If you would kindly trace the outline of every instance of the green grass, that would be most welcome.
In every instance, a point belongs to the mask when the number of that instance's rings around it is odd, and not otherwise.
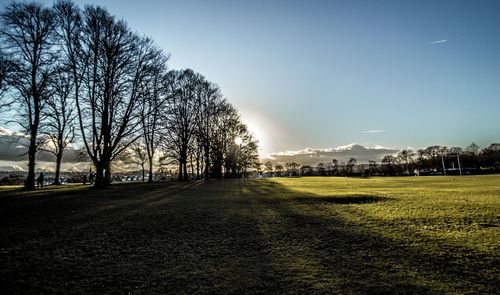
[[[454,294],[494,294],[500,292],[500,175],[475,177],[342,178],[290,178],[159,184],[121,184],[102,191],[79,185],[28,192],[0,188],[0,293],[238,293],[415,294],[449,293]]]

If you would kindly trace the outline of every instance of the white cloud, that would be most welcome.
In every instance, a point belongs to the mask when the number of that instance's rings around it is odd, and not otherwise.
[[[444,39],[440,40],[438,40],[427,43],[428,44],[439,44],[448,42],[448,40]]]
[[[378,145],[363,146],[358,144],[351,144],[340,146],[335,148],[317,149],[307,148],[302,150],[273,153],[262,159],[264,161],[270,161],[274,164],[284,164],[288,162],[296,162],[302,165],[310,165],[315,166],[319,163],[324,162],[322,163],[330,162],[334,159],[336,159],[340,162],[345,162],[350,158],[356,158],[359,163],[367,163],[371,160],[379,161],[386,155],[398,153],[399,149],[385,147]]]
[[[0,171],[25,171],[26,169],[16,164],[14,164],[2,162],[3,165],[0,166]]]
[[[23,137],[28,138],[28,136],[20,132],[11,130],[3,127],[0,127],[0,136],[12,136]]]
[[[384,130],[379,129],[377,130],[368,130],[362,132],[364,133],[382,133],[386,131]]]
[[[347,150],[353,149],[351,148],[357,144],[353,143],[351,144],[340,146],[336,148],[331,149],[331,151],[335,151],[335,152]]]
[[[27,161],[27,155],[29,143],[29,137],[22,133],[10,130],[6,128],[0,127],[0,161]],[[64,151],[63,162],[80,162],[89,160],[84,149],[68,145]],[[37,153],[36,158],[37,162],[42,161],[50,162],[55,160],[55,157],[50,153],[42,150]]]
[[[61,163],[61,172],[84,172],[89,170],[93,165],[89,162],[73,162],[69,163]],[[27,171],[28,169],[27,161],[4,161],[0,160],[0,171]],[[38,172],[55,172],[55,161],[37,161],[35,169]]]

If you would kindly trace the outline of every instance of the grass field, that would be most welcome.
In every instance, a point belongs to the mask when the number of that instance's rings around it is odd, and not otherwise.
[[[102,191],[77,185],[43,189],[35,192],[24,192],[12,188],[0,189],[0,294],[31,293],[231,293],[420,294],[500,294],[500,175],[476,177],[334,178],[290,178],[158,184],[121,184]]]

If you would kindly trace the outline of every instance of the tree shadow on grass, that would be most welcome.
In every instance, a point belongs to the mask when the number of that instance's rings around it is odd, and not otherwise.
[[[357,210],[346,205],[370,206],[374,202],[391,202],[367,196],[356,196],[348,202],[335,203],[316,195],[293,191],[277,183],[268,181],[229,180],[210,182],[184,188],[180,186],[130,186],[108,190],[106,195],[78,195],[2,201],[2,237],[6,238],[0,246],[0,293],[213,293],[308,293],[343,294],[350,293],[436,293],[445,291],[461,293],[473,292],[494,293],[499,281],[487,281],[479,268],[476,274],[462,271],[454,253],[445,253],[441,256],[385,237],[341,216],[344,210]],[[470,263],[480,267],[479,256],[471,253]],[[465,249],[457,248],[457,256],[467,253]],[[20,235],[23,239],[15,240],[12,236]],[[33,220],[27,222],[20,215]]]
[[[99,197],[79,194],[58,200],[63,203],[56,206],[54,197],[48,196],[37,201],[36,211],[31,200],[26,199],[3,205],[14,208],[16,212],[31,211],[35,222],[27,222],[14,218],[5,227],[4,234],[6,238],[0,253],[3,263],[0,269],[0,293],[169,293],[173,294],[200,293],[261,293],[265,292],[284,293],[288,291],[278,272],[271,267],[255,220],[238,214],[243,211],[258,209],[244,202],[237,204],[230,202],[235,198],[239,199],[239,187],[229,182],[212,182],[205,185],[182,189],[178,186],[158,188],[153,187],[152,192],[130,187],[124,191],[120,189],[114,191],[114,195],[101,196],[101,202],[109,204],[98,206]],[[67,212],[74,209],[91,212],[74,218]],[[19,240],[13,239],[12,234],[24,236]],[[114,208],[106,208],[111,203]]]
[[[254,184],[248,197],[259,196],[273,212],[274,222],[279,224],[268,231],[274,247],[291,252],[284,256],[278,252],[275,256],[289,271],[294,272],[299,280],[310,280],[312,289],[324,290],[321,285],[328,286],[328,282],[338,282],[338,278],[342,278],[344,290],[351,290],[357,293],[380,293],[421,294],[449,292],[467,293],[472,292],[496,293],[500,281],[491,274],[499,260],[491,257],[486,258],[483,253],[470,253],[470,249],[448,244],[444,241],[427,239],[424,243],[430,248],[415,246],[412,241],[422,242],[426,238],[412,232],[400,233],[406,241],[391,239],[353,220],[344,219],[342,212],[346,210],[345,204],[365,204],[390,201],[390,199],[374,196],[332,197],[319,197],[315,195],[292,191],[280,184],[273,182],[262,182]],[[338,292],[338,284],[333,283],[331,291]],[[365,219],[360,211],[356,216]],[[439,249],[431,253],[427,249]],[[275,195],[284,196],[278,200]],[[356,210],[354,206],[347,210]]]
[[[381,202],[388,201],[392,199],[386,197],[373,195],[351,195],[347,196],[333,196],[311,197],[313,196],[305,197],[298,197],[291,199],[300,203],[315,204],[319,204],[323,203],[330,204],[365,204]]]

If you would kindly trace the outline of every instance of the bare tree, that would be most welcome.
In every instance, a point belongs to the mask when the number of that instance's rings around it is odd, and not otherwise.
[[[8,94],[8,90],[10,89],[11,83],[10,79],[12,71],[14,70],[14,65],[12,61],[8,59],[0,47],[0,111],[6,110],[8,107],[12,105],[14,101],[12,99]]]
[[[148,160],[148,156],[147,152],[145,148],[145,144],[141,141],[137,140],[130,145],[129,157],[126,161],[131,164],[133,164],[137,166],[141,169],[142,175],[142,180],[144,183],[145,179],[145,166]]]
[[[218,114],[221,110],[220,105],[224,103],[222,98],[222,94],[218,86],[207,81],[202,81],[198,88],[197,100],[199,105],[197,108],[198,113],[197,118],[198,125],[197,134],[198,141],[203,151],[204,167],[204,179],[208,180],[210,176],[209,174],[211,165],[210,158],[211,149],[213,148],[212,139],[215,134],[216,123]]]
[[[62,66],[54,73],[54,78],[51,83],[52,87],[52,95],[47,98],[46,103],[46,107],[43,112],[45,117],[44,124],[42,128],[42,133],[45,134],[47,141],[43,149],[53,154],[56,159],[56,167],[54,185],[60,185],[59,177],[64,150],[68,145],[74,141],[75,136],[76,111],[74,103],[71,99],[74,85],[69,68]]]
[[[299,174],[298,171],[301,166],[301,165],[295,162],[290,162],[286,163],[286,166],[290,176],[297,176]]]
[[[188,181],[188,176],[187,165],[189,148],[195,132],[197,111],[196,110],[197,105],[195,97],[196,93],[196,88],[201,80],[201,76],[190,69],[179,71],[170,71],[168,75],[168,83],[169,87],[168,91],[169,99],[165,114],[164,121],[166,141],[172,151],[172,155],[176,155],[179,166],[179,171],[178,180]]]
[[[375,174],[377,170],[377,165],[376,161],[370,160],[369,163],[368,168],[369,166],[368,170],[369,168],[369,174],[370,176]]]
[[[271,161],[266,161],[264,164],[264,168],[265,168],[264,170],[272,174],[273,170],[273,166]]]
[[[240,121],[239,115],[234,107],[230,103],[224,100],[217,106],[217,115],[215,119],[214,133],[212,139],[211,147],[212,177],[217,178],[222,178],[223,174],[223,168],[225,167],[227,172],[228,163],[226,163],[229,158],[230,160],[229,153],[234,146],[235,134],[233,131],[235,127]]]
[[[168,58],[149,38],[142,38],[131,32],[123,21],[119,21],[100,6],[87,6],[82,13],[75,4],[67,0],[61,0],[53,6],[57,13],[57,30],[66,63],[70,66],[74,82],[74,91],[81,137],[86,149],[96,168],[96,187],[105,186],[109,180],[111,161],[140,136],[144,141],[149,167],[149,181],[153,181],[154,160],[157,147],[162,142],[165,158],[174,159],[179,166],[179,180],[188,180],[188,162],[194,175],[195,168],[197,176],[203,168],[206,180],[211,172],[214,177],[222,177],[222,170],[227,161],[229,148],[234,141],[236,126],[241,126],[237,111],[222,98],[221,91],[216,85],[205,80],[203,76],[190,70],[165,72]],[[256,159],[257,143],[254,137],[245,133],[245,144],[238,154],[237,171],[243,171],[252,166]]]
[[[152,47],[151,52],[152,56],[150,60],[150,72],[145,82],[143,89],[143,105],[141,111],[141,119],[144,142],[146,149],[149,169],[148,174],[148,182],[153,182],[154,158],[160,142],[159,130],[160,126],[160,121],[162,113],[165,109],[167,100],[166,91],[166,73],[168,56],[163,53],[160,49]]]
[[[247,173],[249,169],[255,167],[260,173],[261,165],[258,160],[258,141],[252,133],[248,130],[247,126],[242,123],[241,122],[236,137],[241,139],[241,144],[237,144],[237,155],[236,159],[237,161],[235,165],[232,166],[237,168],[234,172],[237,176],[240,176]],[[236,144],[235,140],[233,140],[232,143]]]
[[[76,96],[76,102],[83,143],[96,169],[95,187],[104,187],[110,183],[111,173],[111,161],[139,137],[138,133],[141,121],[140,110],[145,80],[150,72],[151,47],[149,39],[138,36],[130,30],[124,21],[117,20],[107,12],[104,8],[96,6],[87,6],[83,13],[81,32],[78,45],[67,44],[79,49],[75,58],[81,61],[73,63],[73,67],[77,67],[75,71],[83,71],[82,87]]]
[[[339,163],[337,159],[332,159],[332,175],[336,175],[339,171]]]
[[[348,175],[352,174],[355,166],[356,166],[357,160],[358,159],[352,158],[351,158],[347,161],[346,166],[346,175]]]
[[[387,155],[383,157],[382,162],[383,166],[384,164],[388,174],[389,175],[393,175],[394,173],[394,165],[396,162],[397,161],[395,157],[391,155]]]
[[[405,174],[410,174],[411,164],[416,153],[410,150],[402,150],[397,154],[397,158],[404,167],[403,169]]]
[[[51,76],[54,62],[57,56],[54,50],[54,40],[55,26],[54,15],[51,9],[45,8],[41,4],[34,2],[27,3],[23,2],[11,2],[1,15],[1,25],[0,33],[2,49],[9,57],[13,64],[10,81],[19,98],[16,102],[19,106],[18,111],[18,123],[29,133],[30,141],[28,152],[28,174],[25,185],[25,189],[35,189],[35,161],[37,149],[37,140],[43,107],[48,94],[49,80]]]
[[[318,175],[323,176],[327,175],[326,174],[326,167],[325,163],[320,163],[317,165],[317,169]]]
[[[282,165],[280,164],[276,164],[274,168],[276,172],[279,175],[277,176],[281,176],[282,173],[284,169]]]

